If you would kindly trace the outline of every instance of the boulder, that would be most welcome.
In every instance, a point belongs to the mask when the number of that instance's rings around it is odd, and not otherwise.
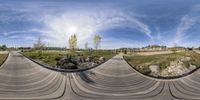
[[[81,63],[84,63],[85,61],[85,57],[81,57],[80,60]]]
[[[160,69],[161,68],[157,65],[150,65],[149,68],[151,71],[151,72],[155,73],[159,73]]]
[[[99,60],[99,61],[104,62],[106,59],[104,57],[100,57]]]
[[[96,66],[97,64],[98,63],[93,63],[92,61],[91,66]]]
[[[64,57],[58,61],[57,64],[59,66],[61,66],[65,64],[65,63],[69,63],[70,62],[70,58],[68,57]]]
[[[87,62],[91,62],[93,59],[93,57],[89,56],[87,57],[86,57],[85,61]]]
[[[76,69],[79,62],[80,62],[80,58],[78,57],[76,57],[66,56],[62,58],[57,62],[57,66],[64,69]]]
[[[92,62],[97,63],[98,63],[99,59],[99,57],[95,56],[94,58],[93,56]]]
[[[197,68],[196,67],[195,65],[190,65],[189,70],[191,70],[191,71]]]
[[[67,69],[77,69],[77,65],[73,63],[65,63],[62,67],[62,68]]]
[[[76,56],[71,58],[71,62],[72,62],[77,64],[81,62],[81,57],[80,56]]]
[[[105,62],[106,59],[104,57],[92,56],[85,57],[81,56],[72,56],[68,55],[66,56],[62,58],[60,58],[60,61],[58,58],[57,65],[58,68],[69,69],[75,69],[80,68],[80,69],[84,68],[88,68],[94,66],[95,66],[103,62]]]
[[[80,69],[90,68],[91,67],[90,63],[86,62],[84,63],[82,63],[78,66],[80,66]]]

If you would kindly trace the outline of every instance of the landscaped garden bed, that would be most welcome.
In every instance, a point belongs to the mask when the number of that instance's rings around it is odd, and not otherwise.
[[[200,54],[197,53],[193,51],[182,51],[180,52],[176,52],[169,54],[150,55],[146,56],[142,55],[124,56],[124,57],[128,63],[138,71],[146,75],[149,75],[155,77],[175,77],[179,76],[184,75],[194,70],[200,66]]]
[[[22,52],[22,54],[32,59],[45,65],[47,65],[52,68],[61,69],[87,69],[98,65],[103,63],[109,59],[114,56],[114,53],[110,52],[112,51],[107,51],[99,50],[97,51],[78,51],[74,52],[68,51],[34,51]]]
[[[0,65],[2,65],[6,59],[8,55],[8,53],[0,53]]]

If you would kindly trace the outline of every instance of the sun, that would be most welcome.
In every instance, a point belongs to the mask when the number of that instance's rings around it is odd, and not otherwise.
[[[77,32],[77,27],[73,26],[70,26],[68,29],[69,34],[70,33],[74,33],[73,34]]]

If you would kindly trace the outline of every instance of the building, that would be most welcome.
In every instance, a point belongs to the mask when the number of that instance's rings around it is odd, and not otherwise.
[[[153,45],[149,45],[140,49],[143,51],[160,51],[167,50],[167,46]]]

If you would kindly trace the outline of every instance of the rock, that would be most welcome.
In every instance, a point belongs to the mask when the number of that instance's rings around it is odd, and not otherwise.
[[[70,62],[70,58],[69,57],[65,57],[61,59],[57,62],[58,67],[59,66],[61,66],[65,64],[65,63],[69,63]]]
[[[91,67],[89,64],[90,63],[82,63],[79,65],[81,70],[82,69],[83,69]]]
[[[96,63],[91,63],[91,66],[96,66],[98,64]]]
[[[99,60],[99,61],[104,62],[106,59],[104,57],[100,57]]]
[[[65,63],[62,67],[65,69],[77,69],[77,65],[73,63]]]
[[[191,58],[181,57],[183,58],[170,62],[170,66],[165,69],[161,72],[161,75],[165,77],[171,76],[174,77],[172,76],[182,75],[189,72],[190,70],[190,69],[186,67],[186,65],[181,61],[185,61],[190,59]]]
[[[191,59],[191,57],[182,57],[180,60],[180,61],[185,62],[186,61],[190,61]]]
[[[195,65],[190,65],[189,70],[191,70],[191,71],[197,68],[196,67]]]
[[[92,60],[92,62],[97,63],[99,63],[99,58],[98,57],[94,57]]]
[[[80,62],[83,63],[85,62],[85,58],[83,57],[81,57]]]
[[[149,68],[151,71],[151,72],[155,73],[159,73],[160,69],[161,68],[157,65],[150,65]]]
[[[81,57],[79,56],[75,56],[77,57],[72,57],[71,59],[71,63],[72,62],[77,64],[81,62]]]
[[[78,64],[80,61],[80,57],[76,57],[66,56],[62,58],[57,62],[57,66],[64,69],[77,69]]]
[[[93,59],[93,57],[89,56],[84,60],[87,62],[91,62]]]
[[[89,68],[97,65],[105,61],[106,59],[104,57],[100,57],[96,56],[95,57],[91,56],[86,57],[80,56],[70,56],[68,55],[66,56],[62,58],[60,58],[60,61],[58,58],[57,65],[58,68],[69,69],[74,69],[81,68],[79,69]]]

